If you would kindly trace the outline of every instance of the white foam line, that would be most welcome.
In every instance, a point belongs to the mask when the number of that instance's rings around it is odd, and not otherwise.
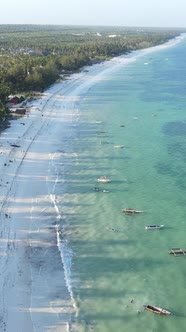
[[[71,299],[73,303],[73,306],[76,312],[76,317],[78,314],[78,309],[76,305],[75,299],[73,293],[71,279],[71,269],[72,263],[73,251],[69,248],[67,240],[63,240],[63,242],[60,237],[61,235],[61,225],[57,224],[56,224],[57,244],[60,254],[64,270],[64,273],[66,285],[70,295]],[[55,195],[50,195],[51,200],[57,213],[57,218],[60,219],[61,219],[61,217],[59,209],[56,203],[56,200]]]

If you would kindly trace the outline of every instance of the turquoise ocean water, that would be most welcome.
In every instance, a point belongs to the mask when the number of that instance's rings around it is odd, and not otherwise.
[[[67,277],[72,288],[73,296],[78,310],[77,321],[78,331],[114,332],[126,331],[183,332],[186,324],[185,300],[186,296],[185,282],[186,272],[186,258],[169,256],[169,249],[175,247],[186,248],[185,232],[186,228],[186,195],[186,38],[173,46],[149,52],[136,52],[128,56],[131,61],[122,63],[122,58],[107,67],[99,65],[95,75],[87,72],[87,77],[94,78],[93,83],[79,95],[72,107],[72,121],[62,130],[58,138],[58,152],[60,156],[55,165],[55,171],[58,179],[55,189],[56,201],[61,217],[59,221],[63,234],[61,245],[64,251],[63,242],[67,244],[71,263],[67,269]],[[151,304],[166,308],[174,313],[170,317],[155,315],[143,310],[144,304]],[[121,210],[128,207],[144,211],[141,215],[129,216],[122,214]],[[144,225],[164,224],[165,228],[161,230],[147,231]],[[97,183],[97,178],[104,175],[111,179],[111,183]],[[115,145],[125,145],[116,149]],[[110,192],[103,192],[104,188]],[[100,191],[95,191],[95,186]]]

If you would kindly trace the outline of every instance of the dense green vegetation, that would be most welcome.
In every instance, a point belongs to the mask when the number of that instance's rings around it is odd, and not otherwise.
[[[48,26],[32,25],[0,25],[0,117],[2,118],[6,112],[6,105],[7,98],[10,94],[23,93],[34,91],[42,91],[60,78],[62,73],[73,72],[78,70],[87,65],[129,52],[133,50],[140,49],[163,43],[183,32],[179,29],[159,29],[111,27]]]

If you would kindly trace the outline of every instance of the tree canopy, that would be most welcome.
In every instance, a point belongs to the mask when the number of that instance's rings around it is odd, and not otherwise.
[[[27,93],[33,91],[42,91],[60,78],[62,73],[80,70],[83,66],[88,65],[130,52],[134,50],[145,48],[164,43],[168,40],[177,36],[183,31],[180,29],[166,29],[110,27],[49,26],[33,25],[0,25],[0,113],[0,117],[4,116],[6,99],[10,94],[23,93]]]

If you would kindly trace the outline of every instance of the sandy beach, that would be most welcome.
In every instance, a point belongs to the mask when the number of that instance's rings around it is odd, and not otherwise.
[[[11,126],[2,132],[0,138],[0,158],[1,162],[0,175],[0,199],[1,219],[0,230],[1,234],[0,247],[1,251],[0,260],[0,284],[1,290],[0,309],[1,313],[0,320],[0,330],[10,332],[31,331],[72,331],[71,322],[75,312],[69,291],[66,285],[65,274],[57,243],[57,231],[56,226],[57,220],[52,217],[56,215],[54,202],[55,198],[51,199],[49,185],[55,185],[55,180],[51,179],[48,169],[53,158],[57,158],[55,147],[57,139],[57,131],[62,122],[72,122],[72,115],[65,114],[63,109],[59,109],[57,114],[52,110],[57,98],[61,98],[60,91],[64,88],[64,82],[53,87],[31,106],[31,110],[24,117],[11,121]],[[68,88],[68,84],[72,85],[73,78],[70,82],[66,82],[65,87]]]

